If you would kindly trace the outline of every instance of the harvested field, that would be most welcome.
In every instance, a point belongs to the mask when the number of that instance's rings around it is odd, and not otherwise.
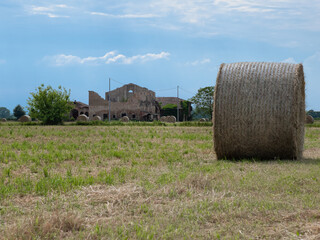
[[[0,123],[0,233],[0,239],[142,239],[253,239],[316,239],[320,237],[320,131],[318,121],[306,127],[304,161],[255,161],[251,159],[239,161],[217,160],[213,152],[212,127],[186,127],[177,125],[159,126],[34,126]]]

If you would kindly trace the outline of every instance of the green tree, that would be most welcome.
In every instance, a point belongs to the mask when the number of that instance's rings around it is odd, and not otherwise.
[[[192,112],[191,102],[186,100],[183,101],[181,101],[180,104],[182,111],[181,110],[182,115],[181,113],[181,118],[186,120],[188,121],[192,120],[192,116],[189,116],[189,105],[191,109]]]
[[[52,88],[50,85],[46,87],[42,84],[35,93],[31,93],[31,97],[28,98],[28,105],[29,105],[28,109],[32,118],[37,118],[45,124],[55,125],[63,123],[63,120],[67,119],[67,118],[72,107],[70,103],[70,90],[68,91],[60,86],[59,86],[57,90]]]
[[[165,116],[176,116],[177,114],[177,105],[175,104],[170,104],[172,103],[168,104],[162,107],[162,115]]]
[[[194,114],[195,115],[199,118],[207,118],[211,119],[212,118],[213,104],[213,100],[214,86],[207,86],[209,87],[200,88],[195,96],[194,96],[189,100],[195,105],[195,109]]]
[[[10,110],[4,107],[0,107],[0,118],[9,118],[10,116]]]
[[[17,105],[14,109],[13,112],[14,114],[13,115],[18,119],[22,116],[26,115],[26,113],[21,105]]]
[[[319,119],[320,117],[320,111],[309,110],[308,112],[307,110],[307,114],[311,116],[315,119]]]
[[[181,101],[180,100],[179,117],[179,121],[183,121],[185,119],[189,121],[190,119],[191,121],[191,116],[188,115],[189,111],[189,106],[190,102],[185,100]],[[175,104],[171,104],[171,103],[162,107],[161,112],[162,116],[175,116],[177,119],[177,105]]]

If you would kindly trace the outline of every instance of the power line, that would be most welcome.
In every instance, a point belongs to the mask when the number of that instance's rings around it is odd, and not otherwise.
[[[165,89],[153,90],[154,92],[167,91],[175,90],[177,88],[175,87],[173,88]]]
[[[111,80],[119,84],[126,85],[126,84],[116,80],[112,78],[110,78]]]
[[[192,92],[181,87],[180,88],[180,89],[188,93],[193,94],[195,93],[193,92]]]
[[[176,87],[172,87],[174,88],[161,89],[153,90],[151,91],[158,92],[162,92],[175,90],[178,88]],[[122,85],[126,85],[128,83],[124,83],[119,81],[112,78],[110,78],[110,80],[117,83]],[[185,92],[193,95],[195,93],[193,92],[192,92],[183,88],[180,85],[179,88]]]

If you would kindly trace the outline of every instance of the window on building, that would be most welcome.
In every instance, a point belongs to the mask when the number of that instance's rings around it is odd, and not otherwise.
[[[113,115],[113,119],[117,118],[116,117],[116,115]]]
[[[105,119],[103,120],[108,119],[108,114],[103,114],[103,119]]]
[[[128,115],[126,113],[122,113],[121,117],[122,116],[123,117]]]
[[[134,113],[132,116],[132,119],[135,119],[136,117],[136,115]]]

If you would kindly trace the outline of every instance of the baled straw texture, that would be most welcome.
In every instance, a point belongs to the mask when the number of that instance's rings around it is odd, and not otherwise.
[[[93,119],[93,121],[101,121],[101,117],[99,116],[94,116]]]
[[[124,116],[120,118],[120,121],[123,122],[129,122],[130,121],[128,116]]]
[[[89,121],[88,115],[87,117],[85,114],[80,114],[82,115],[78,116],[77,121],[81,122],[85,122]]]
[[[161,117],[160,118],[161,123],[162,122],[166,122],[167,120],[167,116],[163,116]]]
[[[314,122],[314,118],[310,115],[306,115],[306,124],[313,124]]]
[[[176,117],[174,116],[168,116],[166,119],[167,122],[170,123],[176,123]]]
[[[2,122],[7,122],[7,119],[6,118],[2,118],[1,121]]]
[[[30,116],[28,115],[23,115],[25,116],[21,116],[19,119],[20,122],[31,122],[32,120]]]
[[[304,136],[305,108],[305,87],[303,67],[302,64],[242,62],[244,63],[221,64],[215,88],[213,120],[214,126],[214,146],[218,159],[226,158],[231,159],[256,158],[263,159],[302,159]]]

